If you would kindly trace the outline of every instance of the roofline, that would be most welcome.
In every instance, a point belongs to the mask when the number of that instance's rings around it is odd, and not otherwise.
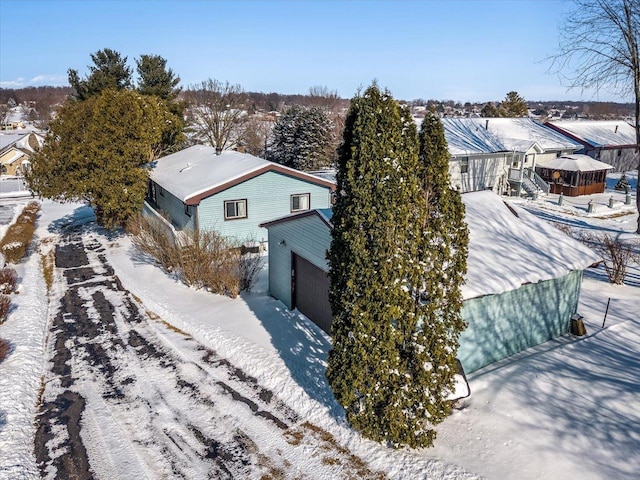
[[[586,140],[579,137],[555,125],[550,122],[545,122],[544,125],[573,140],[584,146],[588,146],[595,147],[594,145],[590,143]]]
[[[322,214],[318,210],[320,209],[314,209],[302,212],[289,215],[270,221],[260,224],[259,227],[263,228],[267,228],[277,224],[283,223],[292,220],[299,219],[315,215],[331,230],[332,226]]]
[[[336,185],[329,181],[313,176],[309,174],[276,164],[269,164],[239,177],[233,179],[214,187],[192,196],[187,196],[184,200],[185,205],[198,205],[203,199],[223,191],[269,171],[274,171],[284,175],[300,179],[311,183],[329,188],[331,191],[335,191]]]

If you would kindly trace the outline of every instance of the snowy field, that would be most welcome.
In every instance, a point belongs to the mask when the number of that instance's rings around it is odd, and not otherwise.
[[[257,386],[285,403],[290,432],[301,435],[302,441],[287,442],[287,433],[275,424],[257,423],[247,404],[208,420],[190,404],[183,405],[197,418],[199,432],[213,431],[225,421],[251,432],[260,447],[272,445],[270,460],[284,478],[358,478],[352,466],[361,460],[366,464],[367,476],[373,478],[381,471],[389,478],[460,479],[637,479],[640,465],[640,266],[633,263],[624,286],[609,285],[601,268],[585,273],[579,312],[585,319],[588,335],[580,338],[567,335],[472,373],[469,378],[472,394],[439,428],[435,448],[423,451],[393,450],[361,438],[349,428],[324,376],[330,340],[322,331],[296,311],[291,312],[267,294],[267,264],[252,292],[234,300],[187,288],[167,275],[134,250],[128,237],[110,235],[89,226],[82,235],[86,243],[97,242],[124,288],[149,312],[173,329],[161,325],[151,328],[172,350],[172,357],[185,359],[180,373],[194,381],[200,378],[190,362],[198,362],[189,341],[177,339],[176,329],[255,380]],[[51,378],[45,341],[57,307],[47,301],[46,288],[41,272],[39,253],[62,241],[59,235],[60,226],[92,222],[91,210],[78,205],[44,202],[36,233],[42,247],[18,266],[21,294],[13,296],[14,307],[0,330],[0,336],[12,342],[12,352],[0,366],[0,479],[41,478],[34,453],[35,418],[42,377]],[[125,410],[111,409],[110,416],[81,417],[82,437],[97,478],[130,478],[126,472],[136,471],[139,478],[159,478],[139,442],[126,447],[116,441],[132,419]],[[542,218],[578,229],[603,230],[616,234],[634,232],[637,215],[633,206],[624,205],[624,194],[609,192],[595,198],[596,211],[587,215],[585,199],[568,199],[559,207],[556,195],[518,203]],[[0,199],[0,235],[29,199]],[[122,369],[144,379],[148,365],[123,362]],[[229,405],[226,393],[209,388],[214,404]],[[333,437],[301,434],[307,424]],[[140,412],[140,426],[153,417],[152,409]],[[260,478],[264,470],[249,468],[247,478]],[[167,413],[157,411],[158,421],[171,421]],[[63,294],[63,285],[53,288],[52,298]],[[322,456],[330,447],[336,449],[331,460]],[[178,391],[163,393],[179,402]],[[86,405],[100,403],[99,397],[89,397]],[[99,423],[96,418],[113,418],[112,424]],[[185,478],[203,478],[199,469]],[[608,209],[608,200],[613,194],[616,208]],[[608,300],[610,304],[604,329],[602,323]],[[636,189],[638,174],[629,178]],[[55,471],[47,471],[48,478],[55,478]],[[56,388],[56,378],[46,388]],[[150,447],[149,458],[158,453]],[[266,431],[252,432],[258,425]],[[144,391],[139,396],[152,400]],[[90,378],[90,370],[80,372]]]

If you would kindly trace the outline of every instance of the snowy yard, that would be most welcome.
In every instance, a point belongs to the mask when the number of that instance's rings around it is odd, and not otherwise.
[[[93,367],[84,352],[84,343],[65,342],[65,347],[79,355],[70,363],[72,390],[84,394],[86,414],[80,417],[80,436],[95,478],[164,478],[205,478],[206,472],[245,478],[355,478],[380,478],[380,472],[390,478],[468,479],[482,477],[492,479],[633,479],[640,468],[640,266],[634,263],[624,286],[609,286],[601,268],[585,273],[579,313],[585,317],[587,337],[564,336],[475,372],[469,378],[472,394],[439,428],[435,448],[423,451],[393,450],[363,439],[349,428],[324,376],[330,338],[300,314],[290,311],[268,295],[266,265],[253,292],[234,300],[187,288],[162,272],[134,250],[127,236],[110,236],[90,226],[81,231],[81,242],[90,247],[87,264],[109,286],[118,278],[123,290],[85,284],[60,267],[48,303],[37,250],[19,267],[20,292],[0,335],[12,342],[12,353],[0,366],[0,478],[41,478],[34,451],[35,419],[42,378],[48,379],[42,400],[49,401],[62,393],[66,376],[49,373],[54,345],[44,346],[65,294],[77,286],[80,295],[100,299],[100,292],[115,305],[115,330],[134,347],[133,351],[116,343],[106,352],[114,368],[113,376]],[[538,216],[577,228],[633,232],[637,215],[631,208],[609,212],[604,197],[593,215],[587,215],[585,205],[566,203],[560,208],[552,197],[521,205]],[[60,234],[62,227],[91,221],[91,212],[82,206],[44,202],[37,233],[45,249],[68,241]],[[1,219],[14,218],[27,200],[1,199]],[[56,449],[55,420],[47,448],[62,457],[65,448]],[[46,477],[56,479],[55,461],[50,457]],[[238,463],[225,449],[235,441]],[[87,308],[88,319],[100,317],[100,311]],[[611,299],[605,329],[602,325],[607,300]],[[162,353],[159,359],[150,354],[146,343]],[[125,400],[113,398],[115,384]],[[142,318],[133,322],[132,304]],[[108,331],[94,335],[109,342]],[[220,452],[210,450],[215,437]],[[188,384],[198,393],[190,395]],[[0,236],[7,226],[0,223]],[[616,193],[616,202],[625,201]]]

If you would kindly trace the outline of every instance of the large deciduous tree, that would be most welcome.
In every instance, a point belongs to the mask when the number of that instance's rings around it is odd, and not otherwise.
[[[242,131],[242,125],[247,118],[246,105],[246,96],[241,85],[209,79],[200,84],[192,86],[185,92],[189,105],[189,122],[197,140],[204,141],[208,143],[220,152],[226,149],[235,147],[241,139]]]
[[[26,176],[32,190],[43,197],[63,201],[85,201],[93,207],[99,224],[112,228],[123,225],[130,216],[140,211],[145,196],[148,174],[143,165],[156,158],[169,114],[163,102],[152,96],[142,96],[136,91],[107,89],[83,101],[70,100],[61,108],[52,123],[43,148],[32,157],[30,169]]]
[[[76,90],[75,97],[79,100],[85,100],[92,96],[99,95],[103,90],[110,89],[126,89],[132,87],[132,72],[131,68],[127,66],[127,57],[122,57],[120,53],[109,48],[105,48],[90,55],[94,65],[88,66],[90,74],[84,79],[80,79],[78,71],[73,69],[68,70],[69,83]]]
[[[333,124],[325,110],[319,107],[310,107],[294,106],[287,109],[278,119],[274,125],[272,134],[273,138],[270,153],[270,159],[278,163],[301,170],[314,170],[324,167],[328,167],[335,159],[333,129]]]
[[[635,104],[636,145],[640,145],[640,0],[573,0],[575,9],[568,14],[561,27],[558,53],[549,58],[552,72],[557,73],[569,88],[579,88],[583,90],[596,90],[605,89],[625,97],[633,97]],[[636,195],[638,210],[640,210],[640,195]],[[640,235],[640,215],[636,231]],[[640,171],[640,154],[637,147],[638,157],[638,167]]]
[[[449,190],[439,183],[448,179],[446,162],[442,173],[442,152],[438,151],[433,159],[425,152],[437,143],[425,129],[421,164],[416,128],[408,110],[398,105],[388,92],[382,92],[375,84],[351,100],[338,161],[337,196],[333,216],[332,241],[328,256],[330,266],[333,348],[329,355],[327,377],[337,399],[345,409],[349,422],[367,437],[397,446],[425,447],[432,444],[436,434],[430,426],[439,422],[448,413],[447,398],[451,389],[458,335],[460,328],[458,282],[464,272],[452,274],[452,280],[439,278],[427,271],[439,260],[450,261],[454,254],[465,255],[464,241],[452,246],[452,236],[466,232],[457,220],[462,211],[455,198],[449,205]],[[435,266],[438,272],[450,273],[462,263]],[[444,232],[448,224],[457,230],[455,234]],[[446,221],[453,211],[457,215],[453,224]],[[432,186],[430,176],[435,171],[437,175]]]

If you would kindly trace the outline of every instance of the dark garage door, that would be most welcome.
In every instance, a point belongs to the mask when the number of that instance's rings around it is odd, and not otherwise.
[[[321,269],[294,253],[292,259],[294,274],[293,279],[292,290],[293,308],[296,308],[326,332],[330,334],[330,328],[332,317],[328,296],[329,288],[329,280],[327,274]]]

